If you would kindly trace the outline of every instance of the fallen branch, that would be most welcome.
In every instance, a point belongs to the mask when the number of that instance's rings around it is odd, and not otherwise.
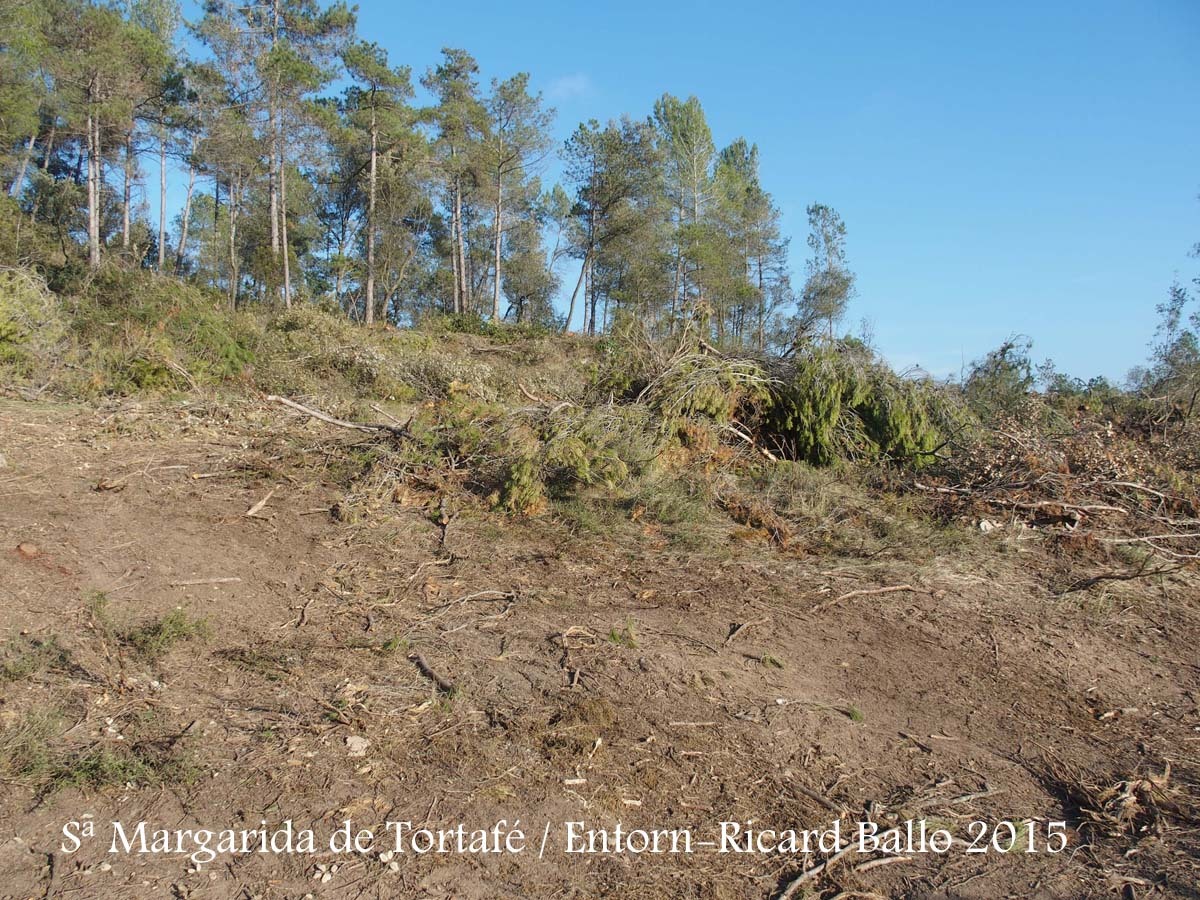
[[[913,485],[916,489],[933,493],[945,494],[973,499],[992,505],[1020,509],[1036,510],[1056,507],[1064,510],[1087,513],[1096,512],[1113,512],[1128,516],[1129,512],[1126,508],[1103,504],[1080,505],[1056,500],[1025,502],[989,497],[971,489],[926,485],[915,481]]]
[[[437,688],[442,692],[448,695],[455,693],[455,688],[454,684],[431,668],[422,655],[418,653],[414,653],[409,656],[409,660],[413,662],[421,674],[433,681]]]
[[[769,620],[765,619],[758,619],[760,620],[749,621],[734,625],[730,630],[728,635],[724,641],[723,646],[728,647],[732,642],[736,638],[745,630],[756,625],[764,624]]]
[[[276,488],[272,488],[263,498],[248,509],[243,515],[243,517],[255,517],[260,513],[277,490]]]
[[[920,589],[908,584],[871,589],[860,589],[851,591],[817,605],[808,610],[809,613],[816,613],[849,599],[860,596],[879,595],[897,592],[920,592]]]
[[[1144,563],[1139,569],[1133,572],[1110,572],[1075,581],[1058,593],[1062,596],[1073,592],[1084,590],[1106,581],[1126,581],[1168,574],[1178,571],[1183,568],[1183,564],[1172,566],[1164,566],[1148,570]],[[1146,562],[1151,558],[1147,557]]]
[[[535,403],[541,404],[545,404],[547,401],[533,394],[518,380],[517,385],[520,391],[526,398]]]
[[[856,852],[858,847],[857,842],[850,842],[844,848],[812,868],[802,872],[785,885],[783,889],[777,896],[776,900],[792,900],[806,884],[815,879],[845,857]],[[878,835],[878,841],[883,844],[889,836],[903,833],[903,828],[899,826]],[[905,859],[909,857],[884,857],[889,860],[898,859]],[[862,870],[873,867],[867,862]],[[884,864],[878,859],[875,864]]]
[[[266,399],[270,402],[277,402],[311,417],[335,426],[369,433],[386,432],[398,437],[407,437],[411,436],[406,426],[398,426],[385,423],[358,423],[339,419],[284,397],[270,394]]]
[[[212,578],[197,579],[178,581],[170,583],[170,587],[178,587],[225,584],[239,583],[243,580],[239,577],[216,577]]]
[[[771,462],[778,462],[778,457],[770,451],[758,444],[753,437],[730,425],[724,425],[724,429],[748,444]]]

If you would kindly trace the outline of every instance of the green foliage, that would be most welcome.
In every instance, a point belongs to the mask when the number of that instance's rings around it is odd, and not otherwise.
[[[599,486],[610,492],[626,484],[649,467],[656,455],[657,437],[643,407],[602,406],[588,409],[572,408],[548,413],[518,429],[506,431],[505,441],[508,446],[508,464],[495,502],[510,512],[526,515],[542,511],[547,496],[560,498],[568,496],[581,486]]]
[[[485,318],[477,313],[433,313],[421,318],[419,326],[422,331],[434,334],[442,333],[465,334],[491,338],[499,343],[512,343],[524,340],[546,338],[552,331],[545,323],[531,322],[504,323]]]
[[[110,746],[96,745],[86,749],[72,750],[61,745],[61,733],[64,727],[61,717],[52,710],[36,709],[27,712],[14,723],[0,731],[0,776],[29,781],[46,793],[68,787],[91,790],[130,785],[140,787],[193,782],[198,774],[186,755],[180,752],[176,738],[133,740]]]
[[[0,730],[0,775],[10,778],[24,778],[41,781],[54,771],[56,760],[51,744],[62,726],[60,717],[47,710],[32,710],[27,712],[10,725]]]
[[[66,334],[66,323],[56,300],[39,277],[28,270],[17,268],[0,269],[0,373],[6,372],[14,379],[26,378],[50,364],[63,345]]]
[[[380,397],[394,396],[405,392],[394,368],[378,344],[342,316],[312,305],[301,305],[280,313],[268,323],[255,376],[262,388],[279,393],[312,394],[338,386],[351,393],[358,392]]]
[[[121,642],[132,649],[135,653],[147,660],[156,660],[178,643],[195,638],[206,638],[210,633],[209,626],[203,620],[190,618],[183,610],[177,608],[160,619],[152,620],[130,628],[118,635]]]
[[[176,608],[164,616],[134,625],[121,626],[115,621],[109,609],[109,598],[103,593],[97,592],[89,599],[88,608],[94,628],[107,640],[114,641],[148,661],[155,661],[178,643],[189,640],[207,638],[211,633],[208,623],[204,620],[190,617],[182,608]]]
[[[628,649],[637,649],[638,645],[636,632],[632,621],[627,619],[623,626],[619,628],[615,627],[611,628],[608,636],[608,640],[615,645]]]
[[[1009,339],[1000,346],[972,364],[963,386],[964,395],[971,408],[985,420],[1000,414],[1012,414],[1018,411],[1028,396],[1035,382],[1029,352],[1032,345],[1028,338],[1017,336]]]
[[[674,357],[665,371],[651,382],[644,393],[645,398],[665,417],[707,418],[720,424],[728,424],[740,409],[747,405],[757,405],[769,398],[771,380],[759,363],[751,360],[726,358],[705,353],[695,352]]]
[[[70,664],[70,654],[58,642],[57,638],[53,636],[44,639],[20,636],[12,639],[0,652],[0,683],[23,680],[48,669],[64,669]]]
[[[839,459],[886,457],[919,466],[928,462],[943,439],[937,420],[946,416],[938,408],[943,402],[930,384],[902,379],[884,365],[826,348],[812,348],[797,358],[788,376],[772,386],[763,417],[763,427],[787,456],[817,465],[830,465]]]
[[[257,323],[248,315],[230,313],[218,296],[174,280],[110,265],[97,274],[75,299],[71,333],[88,379],[75,387],[84,394],[123,395],[139,391],[176,390],[238,378],[254,360],[259,339]]]

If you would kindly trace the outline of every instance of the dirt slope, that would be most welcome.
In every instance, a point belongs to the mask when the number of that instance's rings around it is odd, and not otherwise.
[[[0,622],[8,664],[0,688],[0,750],[8,757],[0,814],[0,897],[776,897],[818,854],[564,854],[562,824],[683,829],[710,839],[724,820],[777,829],[924,818],[970,842],[969,822],[1061,818],[1069,823],[1065,853],[920,854],[878,866],[879,855],[847,854],[792,896],[977,897],[1198,896],[1195,806],[1200,735],[1200,597],[1192,580],[1141,582],[1053,598],[1041,573],[1054,564],[1034,542],[972,543],[968,552],[913,562],[797,557],[753,536],[713,549],[682,549],[647,526],[635,540],[570,534],[553,518],[513,521],[420,490],[398,490],[386,507],[348,515],[338,507],[354,434],[247,403],[223,414],[203,406],[129,406],[104,412],[5,402],[0,422]],[[62,853],[62,825],[85,817],[170,828],[252,828],[288,820],[327,836],[346,818],[373,830],[388,821],[483,827],[519,819],[535,849],[519,854],[225,856],[199,867],[180,855],[109,855],[107,838]],[[1121,837],[1095,826],[1085,782],[1099,791],[1135,776],[1159,776],[1171,769],[1157,806],[1148,792]],[[29,763],[32,721],[47,722],[40,764]],[[155,627],[181,608],[178,633]],[[553,825],[545,854],[535,852],[547,822]]]

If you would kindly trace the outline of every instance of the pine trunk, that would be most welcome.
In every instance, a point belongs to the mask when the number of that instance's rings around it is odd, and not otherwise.
[[[467,312],[468,292],[468,273],[465,252],[465,241],[463,228],[461,178],[456,176],[455,189],[455,219],[457,223],[457,251],[459,259],[460,289],[460,295],[457,305],[457,312],[463,313]]]
[[[10,187],[10,196],[17,197],[24,182],[27,170],[32,157],[33,150],[36,139],[36,131],[29,136],[21,163],[14,179]]]
[[[101,170],[99,157],[101,151],[99,125],[90,107],[87,117],[87,134],[88,166],[87,170],[88,212],[88,233],[89,263],[94,269],[100,265],[100,229],[99,224],[100,182]]]
[[[238,303],[239,284],[240,278],[236,248],[236,237],[238,216],[237,209],[240,202],[240,187],[235,180],[230,185],[228,206],[229,210],[229,252],[230,274],[229,293],[231,307],[236,310]]]
[[[190,219],[190,215],[196,178],[196,171],[195,166],[190,164],[188,186],[181,224],[180,236],[177,249],[175,263],[175,275],[181,274],[187,241]]]
[[[122,250],[129,251],[131,244],[131,201],[133,174],[133,136],[132,130],[126,134],[124,153],[123,190],[122,207]]]
[[[269,156],[268,175],[269,213],[272,256],[277,259],[280,251],[279,212],[279,185],[276,179],[281,168],[278,164],[280,145],[280,137],[278,131],[278,82],[272,75],[268,99],[268,134]],[[272,0],[271,51],[276,50],[280,17],[280,0]]]
[[[159,184],[160,192],[158,242],[158,253],[157,270],[160,275],[164,274],[166,254],[166,224],[167,192],[166,161],[166,141],[165,134],[160,130],[159,139],[159,152],[160,174]]]
[[[497,198],[495,212],[494,265],[494,276],[492,314],[492,322],[498,322],[500,318],[501,267],[502,219],[502,180],[498,175],[497,184]]]
[[[372,106],[371,127],[371,145],[369,173],[366,247],[367,261],[365,315],[366,324],[371,325],[374,321],[375,299],[375,253],[377,170],[378,146],[378,133],[375,108]]]
[[[291,296],[290,259],[287,220],[286,177],[285,170],[281,164],[279,176],[280,233],[283,269],[283,293],[285,308],[291,309]]]
[[[569,332],[571,323],[575,312],[577,298],[584,282],[589,263],[590,255],[590,250],[583,260],[581,267],[580,274],[571,296],[568,312],[562,328],[563,333]]]

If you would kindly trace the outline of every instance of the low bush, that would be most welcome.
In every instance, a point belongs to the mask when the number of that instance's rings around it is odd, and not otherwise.
[[[260,334],[257,321],[248,314],[230,312],[219,295],[149,273],[110,266],[97,273],[71,301],[70,328],[75,358],[74,371],[83,374],[68,385],[84,395],[124,395],[142,391],[178,390],[239,378],[255,360]]]
[[[919,467],[927,463],[944,439],[946,427],[953,418],[948,399],[929,382],[905,380],[877,361],[839,353],[832,348],[812,348],[798,357],[771,387],[761,421],[765,441],[773,443],[784,456],[824,467],[842,459],[885,458]]]
[[[67,331],[66,320],[57,300],[50,292],[41,278],[30,270],[19,268],[1,268],[0,273],[0,373],[6,373],[11,380],[24,380],[49,368],[65,346]]]

